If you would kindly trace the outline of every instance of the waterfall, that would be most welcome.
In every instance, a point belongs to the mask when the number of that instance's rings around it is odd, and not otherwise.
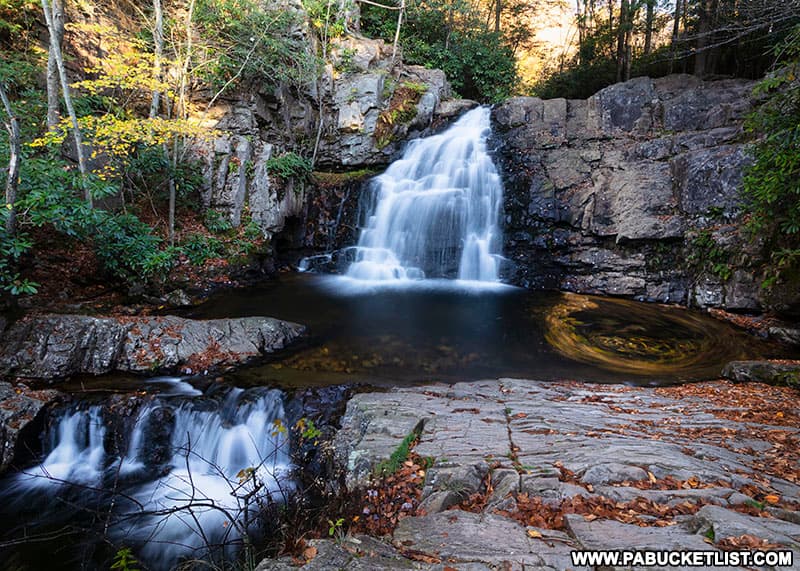
[[[502,182],[487,150],[486,139],[490,131],[490,110],[483,107],[470,111],[443,133],[411,142],[402,157],[371,182],[368,212],[352,262],[346,273],[348,277],[366,281],[413,280],[429,278],[453,278],[486,282],[497,282],[502,240],[499,218],[502,204]]]
[[[201,557],[214,549],[227,549],[251,528],[255,513],[275,500],[282,501],[293,488],[289,477],[291,466],[282,391],[230,389],[223,399],[157,399],[142,405],[128,433],[127,446],[122,454],[113,453],[113,438],[107,438],[102,406],[77,407],[64,411],[44,436],[45,455],[41,464],[14,475],[6,490],[19,501],[52,501],[52,496],[70,488],[80,493],[120,494],[111,504],[114,513],[108,535],[121,544],[138,545],[138,553],[154,569],[169,569],[183,557]]]

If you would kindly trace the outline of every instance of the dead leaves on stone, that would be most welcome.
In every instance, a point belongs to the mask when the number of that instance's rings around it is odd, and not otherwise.
[[[409,460],[405,461],[395,473],[382,478],[364,491],[361,500],[359,513],[355,516],[350,524],[350,532],[361,533],[377,536],[391,534],[400,519],[415,514],[420,500],[425,474],[422,458],[412,453]]]
[[[588,521],[599,519],[608,519],[634,525],[662,527],[674,525],[676,516],[692,515],[708,502],[702,501],[694,502],[686,501],[676,505],[661,504],[644,498],[639,498],[626,502],[618,502],[602,496],[592,496],[586,497],[579,495],[565,499],[557,504],[547,503],[540,497],[530,497],[526,494],[520,494],[517,498],[517,509],[512,511],[499,510],[496,513],[520,522],[524,525],[546,529],[565,530],[565,514],[580,514]]]
[[[725,550],[769,550],[785,548],[786,547],[775,543],[770,543],[767,539],[762,539],[752,535],[746,534],[734,537],[727,537],[717,541],[715,545],[719,548]]]

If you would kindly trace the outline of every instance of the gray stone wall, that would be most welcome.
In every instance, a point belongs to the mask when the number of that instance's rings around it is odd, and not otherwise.
[[[742,123],[751,106],[752,81],[738,80],[703,82],[691,76],[677,75],[658,79],[640,78],[606,88],[587,100],[512,98],[493,110],[495,156],[505,180],[505,252],[510,261],[507,273],[512,282],[525,286],[624,296],[654,301],[747,310],[760,310],[760,277],[753,274],[759,250],[746,240],[741,230],[740,189],[748,156]]]

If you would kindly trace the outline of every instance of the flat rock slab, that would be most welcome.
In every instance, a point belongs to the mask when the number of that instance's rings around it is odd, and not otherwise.
[[[0,343],[0,375],[50,380],[78,374],[102,374],[115,371],[163,373],[177,371],[196,372],[223,366],[239,365],[257,357],[282,349],[304,332],[304,326],[267,317],[254,317],[208,320],[192,320],[173,316],[100,318],[80,315],[48,315],[35,317],[17,323],[4,333]]]
[[[507,518],[492,514],[479,514],[456,510],[443,512],[421,517],[405,518],[400,521],[393,537],[395,547],[431,555],[446,563],[478,563],[501,569],[559,569],[572,568],[569,552],[581,546],[566,534],[558,531],[527,528]],[[529,529],[536,532],[537,537],[531,537],[528,533]]]
[[[717,382],[662,389],[562,382],[546,383],[524,380],[500,380],[394,389],[388,392],[357,394],[348,404],[336,442],[337,458],[350,488],[369,484],[372,466],[391,455],[409,432],[419,431],[415,453],[430,459],[417,516],[401,519],[391,540],[396,552],[426,569],[475,565],[496,569],[572,569],[569,551],[577,549],[660,549],[713,550],[708,531],[713,526],[715,541],[748,535],[797,551],[800,525],[797,453],[800,430],[791,404],[800,396],[794,389]],[[587,501],[607,501],[618,506],[618,515],[582,515],[565,511],[563,526],[556,531],[522,526],[517,508],[527,499],[540,498],[544,505],[557,509],[579,496]],[[664,517],[641,512],[630,517],[624,502],[650,502],[664,508],[684,508]],[[475,492],[488,494],[481,514],[453,509]],[[781,507],[755,510],[756,516],[739,512],[745,506],[762,505],[770,495],[779,498]]]

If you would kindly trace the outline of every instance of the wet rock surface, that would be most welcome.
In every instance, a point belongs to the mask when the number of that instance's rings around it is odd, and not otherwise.
[[[192,373],[225,366],[234,366],[281,349],[303,334],[304,326],[266,317],[207,320],[193,320],[171,316],[102,318],[78,315],[33,316],[15,324],[4,333],[0,342],[0,372],[4,375],[49,380],[80,374],[102,374],[114,371],[151,373],[180,371]]]
[[[760,382],[770,384],[800,387],[800,362],[762,361],[733,361],[726,365],[722,373],[722,377],[739,382]]]
[[[350,401],[335,444],[350,487],[368,484],[371,466],[389,456],[412,429],[421,430],[415,453],[430,460],[417,513],[400,519],[392,535],[382,541],[361,536],[311,542],[314,549],[302,569],[572,569],[569,551],[584,549],[642,549],[711,550],[758,544],[794,551],[795,569],[800,563],[800,473],[798,467],[800,420],[792,405],[800,395],[793,389],[751,384],[736,385],[722,381],[658,389],[502,379],[495,381],[429,386],[355,395]],[[287,560],[263,562],[260,569],[280,569]]]
[[[24,385],[14,385],[4,382],[0,382],[0,472],[4,471],[14,459],[17,453],[17,448],[20,442],[30,430],[36,431],[36,422],[42,410],[59,398],[59,392],[52,390],[32,390]],[[35,438],[35,433],[27,435]]]
[[[624,296],[654,301],[755,311],[768,304],[753,268],[758,252],[738,230],[741,179],[749,158],[741,123],[751,107],[752,82],[741,80],[705,82],[683,74],[658,79],[640,78],[608,87],[587,100],[543,100],[527,97],[512,98],[493,109],[493,142],[505,185],[505,254],[513,263],[509,277],[518,285]],[[721,272],[707,261],[712,251],[720,257],[728,256],[731,272]]]

